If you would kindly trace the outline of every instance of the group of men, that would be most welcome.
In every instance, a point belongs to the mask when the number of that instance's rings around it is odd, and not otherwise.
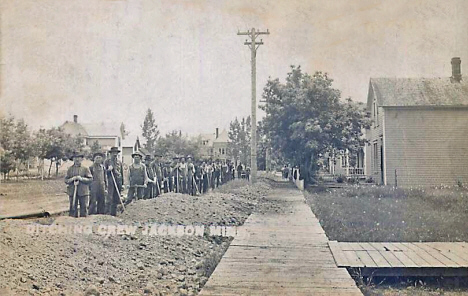
[[[164,193],[173,192],[194,195],[202,194],[235,178],[235,171],[234,164],[228,160],[223,162],[219,160],[202,160],[194,161],[190,155],[185,157],[175,157],[170,161],[163,161],[162,155],[155,155],[154,159],[151,155],[144,155],[138,151],[132,154],[133,162],[128,168],[128,179],[126,204],[130,204],[133,200],[154,198]],[[82,166],[84,155],[80,153],[74,153],[71,158],[75,163],[68,169],[65,181],[68,186],[68,192],[70,204],[70,216],[79,217],[84,217],[90,214],[108,214],[116,216],[118,204],[124,205],[121,199],[121,194],[124,187],[123,166],[118,157],[120,150],[116,147],[112,147],[108,152],[109,156],[107,160],[104,153],[99,152],[93,154],[93,165],[89,167]],[[242,177],[249,179],[250,169],[239,164],[237,168],[239,179],[241,175],[238,170],[242,170]]]
[[[93,165],[89,168],[81,165],[85,155],[81,153],[75,153],[70,157],[74,163],[67,171],[65,178],[65,183],[68,184],[69,206],[69,215],[76,217],[84,217],[90,214],[110,214],[115,216],[117,212],[117,207],[121,200],[120,198],[123,186],[123,168],[122,164],[118,158],[120,151],[117,147],[112,147],[109,152],[109,158],[106,159],[105,153],[99,152],[93,154]]]

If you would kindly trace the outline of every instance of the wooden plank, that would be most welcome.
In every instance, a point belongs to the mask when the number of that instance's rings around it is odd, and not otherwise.
[[[368,243],[370,247],[371,247],[378,251],[385,251],[384,245],[381,243]]]
[[[420,256],[419,256],[417,252],[414,251],[405,244],[401,243],[394,243],[394,245],[398,247],[405,255],[419,267],[431,267],[431,265]]]
[[[365,250],[369,251],[369,250],[373,251],[377,250],[371,243],[365,242],[361,242],[359,243],[361,247]]]
[[[334,258],[335,262],[338,267],[344,267],[349,266],[349,263],[345,255],[341,249],[336,241],[330,241],[329,244],[330,249]]]
[[[460,265],[450,259],[442,254],[441,252],[431,247],[425,243],[412,243],[415,245],[424,250],[432,256],[441,262],[447,267],[460,267]]]
[[[444,264],[436,258],[434,257],[423,249],[420,248],[412,243],[406,243],[405,245],[409,248],[418,253],[419,256],[429,263],[431,267],[445,267],[445,264]]]
[[[455,261],[461,265],[463,266],[467,266],[468,268],[468,252],[465,252],[465,251],[462,247],[452,243],[430,243],[430,246],[438,250],[450,259]]]
[[[378,267],[378,266],[371,256],[368,253],[368,251],[363,250],[361,251],[355,251],[355,252],[359,259],[364,265],[366,267]]]
[[[304,196],[296,194],[291,196],[291,190],[283,190],[274,195],[274,199],[282,199],[291,210],[286,213],[252,214],[242,228],[246,235],[242,237],[236,237],[226,252],[212,275],[199,295],[357,295],[362,295],[346,269],[337,267],[337,261],[349,261],[348,255],[353,257],[353,253],[347,254],[340,249],[340,245],[336,242],[328,242],[328,238],[308,206],[303,202]],[[295,201],[288,204],[288,200]],[[360,262],[357,257],[352,258]]]
[[[391,265],[385,258],[381,253],[380,251],[368,251],[368,253],[372,259],[373,259],[377,266],[378,267],[391,267]]]
[[[393,255],[401,262],[402,262],[405,267],[420,267],[415,263],[411,260],[411,259],[406,256],[404,252],[400,251],[392,251]]]
[[[380,244],[385,248],[385,250],[394,252],[395,251],[401,251],[400,249],[395,246],[391,243],[387,242],[384,242]]]
[[[362,262],[361,262],[355,251],[351,250],[346,250],[348,251],[343,251],[348,261],[350,267],[363,267],[366,265]]]
[[[383,256],[388,263],[389,263],[391,267],[404,267],[404,264],[395,256],[393,252],[382,250],[384,251],[379,251],[379,254]]]
[[[361,247],[360,243],[356,242],[352,242],[348,243],[349,246],[352,250],[357,251],[364,251],[365,249]]]

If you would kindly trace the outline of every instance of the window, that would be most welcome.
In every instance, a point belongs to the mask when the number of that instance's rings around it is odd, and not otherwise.
[[[374,128],[379,126],[379,111],[378,107],[376,103],[376,101],[374,98],[373,107],[373,116],[374,124]]]
[[[373,167],[374,171],[377,171],[378,167],[378,145],[379,144],[375,143],[373,145]]]
[[[223,147],[222,150],[221,154],[224,155],[225,153],[225,149]]]

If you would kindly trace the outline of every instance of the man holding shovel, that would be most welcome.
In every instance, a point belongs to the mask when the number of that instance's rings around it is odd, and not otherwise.
[[[117,209],[117,205],[121,203],[121,194],[123,183],[123,178],[122,163],[118,159],[118,155],[120,151],[117,147],[112,147],[109,152],[110,156],[105,162],[104,165],[107,173],[108,187],[108,193],[106,203],[106,213],[110,213],[111,215],[116,216]]]
[[[79,207],[79,217],[87,217],[87,211],[89,195],[89,185],[93,180],[90,170],[88,168],[81,165],[84,155],[81,153],[74,153],[70,158],[75,162],[68,170],[65,178],[65,182],[68,186],[67,191],[69,196],[70,206],[69,211],[69,215],[73,217],[78,217],[78,205]]]
[[[125,203],[128,204],[136,197],[136,199],[143,199],[144,195],[145,188],[147,188],[148,182],[148,178],[146,166],[141,162],[145,155],[138,151],[132,154],[133,162],[129,167],[129,187],[128,192],[127,199]]]
[[[106,209],[105,208],[106,197],[108,192],[108,181],[106,172],[103,163],[102,165],[105,155],[100,152],[96,152],[93,156],[93,165],[89,167],[89,169],[93,177],[93,180],[90,185],[89,215],[98,214],[105,214]]]

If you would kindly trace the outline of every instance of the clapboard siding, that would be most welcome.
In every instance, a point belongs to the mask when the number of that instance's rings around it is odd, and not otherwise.
[[[458,181],[468,184],[468,108],[426,108],[386,107],[385,112],[385,160],[386,179],[388,185],[395,185],[395,169],[397,173],[397,181],[399,186],[423,186],[456,185]]]
[[[365,153],[366,157],[366,161],[367,175],[373,178],[377,184],[381,184],[382,177],[380,171],[381,161],[381,157],[380,148],[382,144],[383,130],[384,123],[385,111],[382,107],[378,107],[378,117],[374,113],[374,108],[371,109],[370,116],[373,121],[371,125],[370,129],[366,130],[366,138],[368,142],[366,145],[366,149]],[[374,152],[374,143],[377,143],[377,161],[374,161],[375,157]]]

